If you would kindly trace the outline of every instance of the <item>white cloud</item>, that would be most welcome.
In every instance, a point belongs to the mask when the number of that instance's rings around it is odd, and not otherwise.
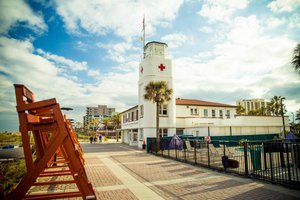
[[[87,52],[88,48],[89,50],[89,45],[81,41],[77,41],[75,45],[75,48],[83,52]]]
[[[123,63],[121,67],[132,69],[129,71],[124,70],[120,72],[114,70],[114,73],[101,73],[96,70],[88,69],[84,71],[90,76],[97,77],[96,81],[92,85],[91,83],[81,82],[77,76],[71,76],[68,74],[61,74],[59,65],[64,64],[71,66],[77,62],[57,55],[48,54],[41,50],[36,50],[30,41],[22,41],[13,39],[9,39],[5,37],[0,37],[0,82],[0,113],[8,112],[17,114],[15,110],[15,99],[13,85],[15,83],[24,84],[35,93],[36,100],[41,100],[55,97],[61,106],[74,107],[83,112],[74,111],[72,117],[76,117],[76,120],[81,121],[84,114],[84,108],[88,105],[93,105],[104,104],[116,107],[118,111],[125,109],[137,103],[137,80],[138,76],[137,67],[137,63]],[[41,55],[33,54],[38,51]]]
[[[206,26],[202,27],[200,29],[201,32],[206,33],[212,33],[213,31],[214,30],[210,27]]]
[[[164,26],[174,19],[183,1],[184,0],[170,0],[162,1],[158,0],[152,1],[145,1],[141,0],[135,1],[126,0],[120,1],[105,1],[97,0],[86,2],[81,1],[83,0],[73,0],[71,1],[55,1],[57,12],[62,18],[67,29],[72,33],[76,33],[81,32],[82,29],[94,34],[104,35],[112,32],[117,35],[130,40],[133,36],[135,37],[139,36],[142,29],[142,20],[144,13],[146,17],[146,24],[147,34],[152,34],[155,30],[154,25],[162,25]]]
[[[297,9],[300,5],[300,1],[298,0],[275,0],[273,1],[266,6],[269,8],[274,12],[276,13],[285,12],[291,12]]]
[[[94,70],[90,69],[92,70],[88,70],[88,75],[92,77],[94,77],[98,79],[99,79],[101,74],[99,70]]]
[[[203,17],[206,17],[213,21],[216,21],[229,22],[232,15],[236,10],[244,9],[248,6],[249,2],[249,0],[229,0],[231,1],[225,0],[216,0],[212,1],[208,0],[205,0],[200,11],[197,14]]]
[[[278,28],[279,27],[285,24],[286,24],[286,20],[284,18],[280,19],[275,17],[269,17],[266,21],[266,27],[270,29]]]
[[[37,49],[37,53],[38,53],[42,56],[46,58],[47,60],[55,62],[57,66],[59,66],[63,68],[67,68],[67,70],[77,71],[86,70],[88,69],[87,62],[79,62],[68,59],[64,57],[52,54],[48,52],[44,52],[43,50],[39,49]]]
[[[139,51],[141,50],[136,47],[134,47],[131,43],[127,42],[123,42],[119,43],[107,43],[109,44],[102,43],[98,43],[97,46],[106,50],[107,50],[107,54],[106,57],[116,62],[121,63],[128,62],[126,61],[132,60],[132,56],[136,56],[134,55],[128,56],[128,51]]]
[[[292,15],[292,16],[288,18],[289,24],[289,28],[291,28],[300,29],[300,14],[296,14]]]
[[[167,43],[168,45],[169,43],[169,48],[176,48],[184,44],[187,40],[187,36],[181,33],[173,33],[175,34],[170,34],[166,35],[161,38],[162,41]]]
[[[228,27],[229,31],[225,33],[227,39],[215,45],[213,52],[204,52],[189,58],[175,58],[172,62],[174,66],[174,83],[180,83],[175,85],[176,96],[206,99],[212,98],[216,101],[234,104],[236,99],[243,98],[269,98],[275,95],[285,94],[288,99],[300,99],[300,94],[288,93],[285,89],[293,86],[300,85],[298,74],[294,73],[290,65],[290,61],[296,42],[284,35],[271,37],[266,34],[267,27],[263,27],[263,24],[257,20],[256,16],[238,17],[234,19],[232,25]],[[287,108],[291,110],[295,109],[295,103],[287,102]],[[202,58],[209,58],[204,60]],[[278,88],[282,89],[280,92]]]
[[[22,0],[16,1],[8,1],[2,0],[4,1],[0,1],[0,33],[7,33],[7,32],[11,27],[21,25],[18,23],[23,22],[27,25],[26,27],[31,29],[37,33],[40,34],[47,30],[47,26],[44,22],[43,17],[33,12],[29,6]]]

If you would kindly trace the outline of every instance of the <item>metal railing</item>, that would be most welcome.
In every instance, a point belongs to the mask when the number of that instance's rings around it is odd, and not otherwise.
[[[252,142],[247,141],[239,144],[237,141],[211,141],[210,143],[200,140],[191,140],[185,139],[177,140],[173,140],[161,138],[160,144],[158,148],[157,147],[155,138],[150,138],[148,142],[148,152],[165,157],[217,170],[229,172],[248,177],[259,179],[286,186],[291,188],[300,189],[300,142],[296,142],[250,141]]]

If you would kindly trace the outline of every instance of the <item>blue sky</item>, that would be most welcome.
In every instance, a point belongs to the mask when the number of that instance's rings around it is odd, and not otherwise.
[[[105,1],[101,0],[85,1],[80,0],[56,1],[33,0],[29,1],[16,0],[12,1],[0,0],[0,131],[18,130],[18,124],[13,84],[18,83],[23,84],[35,92],[37,101],[55,97],[62,107],[71,107],[75,110],[65,114],[77,121],[82,121],[86,106],[95,106],[103,104],[116,108],[119,112],[137,104],[138,65],[141,59],[142,51],[141,35],[143,15],[146,19],[146,41],[160,41],[169,44],[168,53],[173,63],[175,97],[192,98],[223,103],[234,104],[238,98],[262,98],[269,99],[275,95],[285,96],[288,115],[300,108],[300,76],[292,68],[290,63],[294,47],[300,40],[300,0],[294,0],[165,0]]]

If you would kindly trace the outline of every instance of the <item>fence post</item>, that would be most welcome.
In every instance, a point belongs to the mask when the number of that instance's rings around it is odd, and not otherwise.
[[[209,142],[207,140],[207,148],[208,152],[207,150],[208,158],[208,168],[210,168],[210,153],[209,146]]]
[[[249,172],[248,171],[248,165],[247,150],[247,142],[245,142],[243,143],[244,149],[244,156],[245,170],[245,176],[248,176]]]
[[[286,151],[287,155],[287,160],[288,174],[289,186],[291,189],[291,173],[290,169],[289,156],[289,150],[288,146],[289,146],[287,142],[286,144],[286,149],[287,153]],[[293,149],[291,148],[290,148],[291,150]]]
[[[184,154],[184,161],[187,162],[186,157],[186,150],[187,150],[186,141],[183,139],[182,138],[183,142]],[[184,144],[185,146],[186,148],[184,148]],[[189,142],[188,140],[187,142]]]
[[[168,144],[168,158],[170,158],[170,146]]]
[[[194,152],[195,164],[197,164],[197,160],[196,156],[197,156],[196,152],[196,148],[197,144],[195,139],[194,142]]]
[[[175,145],[175,157],[177,161],[177,139],[174,139]]]
[[[275,143],[268,143],[269,148],[269,152],[270,164],[271,180],[272,183],[274,183],[273,167],[272,158],[272,151],[275,145],[273,144]]]

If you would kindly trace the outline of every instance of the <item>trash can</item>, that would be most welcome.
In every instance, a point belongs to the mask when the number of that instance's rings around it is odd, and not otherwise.
[[[229,165],[228,160],[228,156],[222,156],[222,164],[225,169],[228,168]]]

